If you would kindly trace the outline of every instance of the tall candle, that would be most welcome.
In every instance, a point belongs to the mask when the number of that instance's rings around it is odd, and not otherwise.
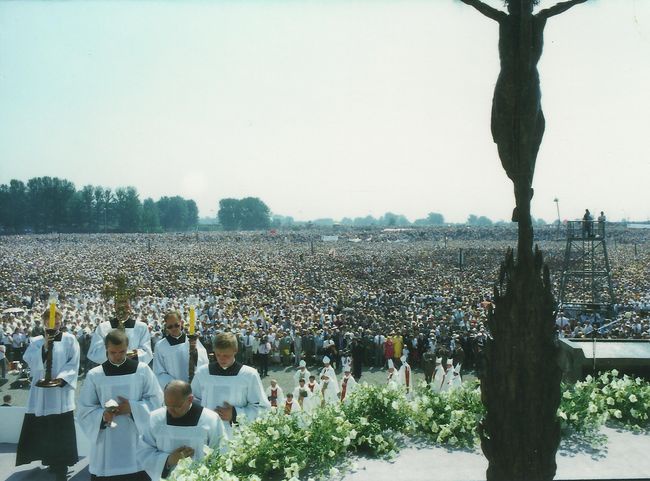
[[[196,315],[195,314],[195,310],[194,306],[190,306],[189,334],[194,336],[195,332],[195,319]]]
[[[51,301],[50,299],[49,318],[49,323],[48,327],[49,329],[53,329],[55,328],[56,308],[56,301],[52,299]]]

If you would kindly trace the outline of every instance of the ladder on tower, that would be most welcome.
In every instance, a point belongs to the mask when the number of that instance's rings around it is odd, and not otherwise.
[[[610,315],[616,302],[613,289],[610,265],[608,255],[606,241],[605,222],[583,221],[567,221],[567,239],[560,288],[560,308],[567,310],[598,312]]]

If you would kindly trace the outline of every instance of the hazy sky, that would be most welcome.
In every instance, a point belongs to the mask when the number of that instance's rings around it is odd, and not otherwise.
[[[303,219],[400,213],[413,220],[431,211],[442,212],[449,221],[464,221],[470,213],[508,220],[514,203],[511,184],[501,167],[489,129],[492,91],[498,74],[497,24],[457,0],[414,0],[46,1],[0,1],[0,183],[44,175],[68,178],[79,188],[86,184],[136,187],[143,198],[177,194],[197,200],[201,216],[213,216],[222,197],[259,196],[277,213]],[[550,221],[557,217],[554,197],[558,197],[562,218],[580,217],[585,207],[608,214],[608,218],[650,219],[650,0],[592,0],[548,21],[540,70],[547,129],[537,162],[533,215]]]

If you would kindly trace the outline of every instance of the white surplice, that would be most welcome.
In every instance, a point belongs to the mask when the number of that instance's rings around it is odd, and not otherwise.
[[[180,344],[170,345],[168,339],[164,338],[157,343],[154,354],[153,370],[162,389],[172,380],[182,380],[189,383],[189,340],[186,335],[185,342]],[[208,364],[208,354],[201,342],[197,339],[196,345],[197,353],[197,368]]]
[[[106,376],[101,365],[88,372],[79,396],[77,415],[80,424],[91,444],[89,460],[89,472],[98,476],[112,476],[136,473],[143,470],[143,465],[137,455],[137,447],[138,437],[147,429],[151,412],[163,405],[163,394],[151,369],[143,363],[138,363],[135,373],[131,374]],[[101,427],[106,402],[112,399],[119,402],[118,396],[128,399],[131,407],[131,415],[114,416],[115,427]]]
[[[128,351],[137,350],[138,357],[138,361],[147,364],[153,359],[153,354],[151,344],[151,334],[146,323],[139,321],[135,321],[133,328],[125,328],[125,333],[129,340]],[[109,332],[114,329],[109,321],[104,321],[97,326],[92,336],[90,346],[86,357],[96,364],[101,364],[107,360],[104,339]]]

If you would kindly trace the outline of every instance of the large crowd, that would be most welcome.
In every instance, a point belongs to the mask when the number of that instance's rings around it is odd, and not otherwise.
[[[31,337],[41,333],[39,317],[46,307],[51,290],[56,290],[66,329],[79,339],[82,370],[90,367],[85,357],[95,326],[113,315],[112,301],[101,294],[105,285],[123,272],[138,292],[131,307],[135,318],[149,324],[153,347],[164,335],[163,314],[175,309],[187,317],[190,296],[198,297],[197,330],[205,346],[211,346],[215,334],[228,330],[236,334],[240,345],[239,360],[252,365],[264,360],[283,365],[318,364],[326,354],[340,373],[342,357],[353,356],[359,366],[385,367],[389,359],[399,365],[404,354],[412,367],[424,367],[432,359],[428,352],[463,365],[464,370],[476,368],[483,360],[483,346],[489,334],[486,321],[497,273],[507,247],[513,246],[517,231],[511,228],[444,227],[428,229],[303,230],[256,233],[204,233],[144,235],[56,235],[0,237],[0,281],[1,341],[8,361],[19,361]],[[650,255],[647,242],[650,232],[621,228],[610,231],[610,258],[617,302],[613,316],[557,314],[559,336],[650,339]],[[557,288],[565,246],[554,227],[537,230],[537,240],[543,248]],[[260,345],[272,345],[268,356],[260,355]]]

